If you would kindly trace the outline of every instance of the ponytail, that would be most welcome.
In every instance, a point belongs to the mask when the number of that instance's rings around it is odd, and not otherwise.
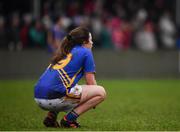
[[[85,42],[83,41],[88,41],[89,37],[89,31],[85,28],[79,27],[77,28],[76,28],[69,33],[69,34],[64,37],[62,41],[60,46],[58,48],[55,54],[52,58],[51,60],[51,64],[54,65],[64,58],[65,58],[67,54],[69,54],[74,46],[79,44],[80,45],[81,45]]]
[[[73,41],[68,39],[67,35],[66,37],[64,37],[61,43],[61,47],[60,45],[56,52],[51,61],[52,66],[53,65],[57,63],[58,63],[58,61],[62,60],[69,52],[70,54],[70,52],[73,47]]]

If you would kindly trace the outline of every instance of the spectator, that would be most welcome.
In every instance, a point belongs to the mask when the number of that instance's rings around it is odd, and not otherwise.
[[[5,28],[5,21],[3,16],[0,16],[0,49],[3,48],[1,49],[6,49],[7,47],[7,41],[8,43],[7,36],[7,32]]]
[[[48,50],[53,53],[55,52],[58,46],[59,44],[60,46],[61,41],[66,34],[66,33],[63,27],[63,24],[61,16],[58,15],[57,17],[56,15],[54,21],[55,23],[52,27],[48,32],[47,37],[48,46]]]
[[[161,41],[163,45],[164,48],[169,48],[171,49],[175,47],[176,40],[175,39],[176,30],[175,29],[175,25],[172,20],[171,17],[170,13],[169,12],[165,12],[161,18],[160,19],[159,23],[160,31],[160,35]]]
[[[129,49],[131,40],[131,33],[132,35],[131,30],[129,24],[126,22],[122,22],[120,27],[117,28],[113,30],[112,35],[113,42],[116,49],[117,50],[125,50]]]
[[[20,31],[20,37],[22,44],[23,48],[28,47],[30,45],[29,42],[30,41],[29,38],[29,32],[32,20],[31,15],[29,14],[25,14],[23,18],[24,22],[22,27]]]
[[[54,24],[48,33],[47,36],[48,50],[53,53],[54,52],[55,52],[58,46],[59,44],[60,46],[61,41],[66,34],[65,30],[63,29],[63,25],[61,16],[56,16],[55,19],[55,26]]]
[[[133,25],[135,30],[138,30],[142,28],[146,19],[147,19],[148,15],[146,10],[142,8],[143,9],[139,9],[136,15],[134,20],[133,21]]]
[[[122,24],[122,20],[117,17],[118,18],[113,18],[111,22],[111,27],[110,25],[112,34],[112,39],[114,46],[116,50],[122,50],[123,48],[123,41],[124,37],[123,39],[124,35],[123,37]]]
[[[96,47],[100,48],[101,47],[101,43],[102,43],[106,41],[103,41],[100,37],[100,36],[102,30],[102,26],[101,19],[98,18],[100,17],[94,17],[91,19],[92,27],[91,25],[93,35],[93,37],[94,35],[93,40],[95,44],[95,48]],[[107,38],[102,37],[105,39]],[[99,39],[101,42],[100,44]]]
[[[126,50],[130,48],[132,39],[132,28],[129,22],[127,20],[122,22],[122,27],[121,27],[123,34],[123,49]]]
[[[40,20],[38,18],[33,24],[33,25],[30,29],[29,33],[31,45],[33,47],[37,47],[42,48],[46,46],[45,36],[45,32],[43,28],[43,26]]]
[[[180,51],[180,28],[178,31],[177,41],[176,43],[177,45],[177,47]]]
[[[20,24],[19,15],[15,13],[16,14],[13,14],[11,18],[11,22],[10,24],[11,26],[8,32],[9,38],[8,36],[9,40],[8,47],[10,51],[17,50],[21,50],[22,48],[22,44],[20,40]]]
[[[52,28],[52,23],[51,19],[49,15],[44,15],[42,19],[42,21],[43,25],[46,30],[50,30],[51,26]]]
[[[104,23],[101,30],[100,34],[100,38],[101,46],[103,49],[109,49],[113,48],[113,45],[110,32],[108,28],[107,29],[108,25],[107,27],[107,22],[104,22]]]
[[[139,39],[137,43],[137,38],[140,39],[139,36],[146,36],[141,40],[148,39],[152,40],[147,44],[143,44],[144,48],[151,45],[150,50],[157,49],[157,46],[152,46],[158,44],[158,47],[162,47],[170,49],[174,48],[176,40],[175,35],[176,32],[174,20],[172,19],[173,15],[171,10],[174,6],[173,3],[168,0],[154,0],[150,1],[146,0],[141,0],[137,1],[131,0],[115,0],[111,1],[105,0],[94,0],[90,1],[86,0],[82,2],[80,0],[76,1],[70,0],[54,1],[50,1],[46,0],[42,2],[42,8],[41,13],[43,17],[39,18],[42,20],[41,29],[39,29],[32,27],[30,33],[30,27],[31,21],[25,20],[20,31],[20,39],[22,43],[22,47],[18,38],[19,36],[19,22],[10,28],[9,32],[11,32],[9,36],[10,40],[9,47],[11,50],[23,47],[28,47],[28,42],[30,42],[28,36],[31,37],[31,43],[37,46],[44,47],[46,43],[46,40],[43,38],[47,38],[47,42],[49,51],[54,52],[64,36],[66,32],[71,30],[78,26],[85,26],[89,28],[94,35],[95,48],[100,47],[109,48],[114,46],[117,50],[126,50],[130,48],[136,44],[139,49]],[[57,13],[62,15],[55,18],[55,23],[52,22],[52,15]],[[147,18],[151,20],[150,27],[146,22]],[[12,36],[16,36],[16,42],[14,38],[12,42]],[[168,12],[163,13],[164,8],[166,11],[168,8]],[[155,26],[154,30],[151,29],[153,24]],[[105,20],[107,24],[103,24]],[[39,41],[40,37],[43,41]],[[4,29],[1,29],[3,34]],[[39,34],[36,36],[32,34]],[[149,44],[150,43],[157,43],[155,44]],[[13,17],[14,19],[19,17]],[[37,36],[41,34],[41,37]],[[5,41],[2,38],[1,41]],[[111,35],[111,38],[108,36]]]
[[[153,24],[149,21],[150,22],[146,22],[143,29],[138,31],[135,36],[135,41],[137,48],[143,51],[150,52],[152,52],[156,50],[157,49],[157,45],[153,30]]]

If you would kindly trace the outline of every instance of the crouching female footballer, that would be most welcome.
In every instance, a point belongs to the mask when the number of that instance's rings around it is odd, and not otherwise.
[[[81,126],[77,122],[77,118],[84,113],[92,108],[96,107],[100,103],[104,100],[106,96],[106,92],[102,86],[98,86],[95,79],[95,66],[93,57],[91,49],[93,44],[92,39],[91,33],[87,29],[83,27],[78,27],[73,30],[66,36],[64,38],[59,46],[56,53],[53,57],[50,65],[42,75],[39,80],[35,86],[34,94],[35,100],[40,107],[45,110],[49,111],[43,122],[45,126],[50,127],[58,127],[77,128]],[[62,111],[67,112],[67,114],[61,119],[60,124],[57,121],[57,114]],[[78,81],[84,76],[86,81],[86,85],[77,85]]]

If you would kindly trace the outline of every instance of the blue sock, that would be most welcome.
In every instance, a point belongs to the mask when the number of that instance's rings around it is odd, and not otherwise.
[[[79,115],[75,112],[73,110],[66,115],[66,119],[69,121],[75,121],[78,117]]]

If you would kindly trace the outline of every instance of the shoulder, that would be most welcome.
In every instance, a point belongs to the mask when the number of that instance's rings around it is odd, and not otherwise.
[[[85,55],[88,54],[92,54],[92,51],[89,49],[82,46],[76,46],[72,49],[72,53],[77,53]]]

